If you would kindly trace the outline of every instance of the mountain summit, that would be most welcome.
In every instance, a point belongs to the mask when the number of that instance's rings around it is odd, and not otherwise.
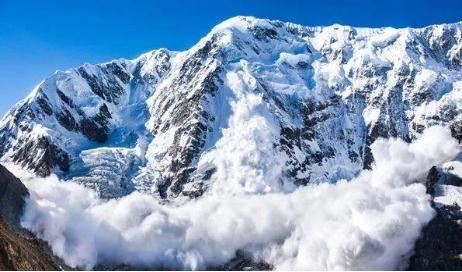
[[[43,81],[23,100],[14,106],[0,122],[0,161],[16,163],[44,177],[55,173],[63,180],[76,181],[96,190],[105,198],[121,197],[135,191],[143,191],[165,199],[191,198],[214,192],[214,183],[229,182],[225,194],[291,191],[300,185],[351,178],[374,161],[369,147],[379,137],[398,137],[411,142],[427,127],[438,124],[449,126],[454,137],[462,140],[462,23],[436,25],[418,29],[360,28],[336,25],[325,27],[307,27],[294,24],[246,17],[235,17],[220,24],[188,51],[174,52],[164,49],[151,51],[133,60],[120,59],[97,65],[88,64],[65,71],[59,71]]]

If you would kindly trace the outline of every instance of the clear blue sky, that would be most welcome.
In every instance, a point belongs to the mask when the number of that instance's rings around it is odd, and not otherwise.
[[[322,0],[312,1],[286,0],[282,1],[262,0],[205,0],[187,1],[171,0],[167,1],[91,0],[66,1],[36,0],[0,0],[0,115],[4,114],[13,104],[23,97],[41,80],[57,70],[61,70],[76,66],[85,62],[96,63],[121,57],[132,58],[146,51],[161,47],[165,47],[174,50],[184,50],[194,44],[216,24],[232,16],[245,15],[296,22],[305,25],[329,25],[335,23],[357,26],[368,26],[372,27],[387,26],[401,27],[406,26],[416,27],[439,23],[462,21],[462,0],[356,0]]]

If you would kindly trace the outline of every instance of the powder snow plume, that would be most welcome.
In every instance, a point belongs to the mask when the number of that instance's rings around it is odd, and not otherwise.
[[[458,153],[458,144],[447,128],[433,127],[427,129],[420,138],[409,144],[397,139],[379,139],[371,146],[375,161],[372,170],[364,170],[358,177],[348,181],[342,180],[334,184],[326,183],[314,186],[302,187],[291,192],[284,191],[267,193],[218,195],[217,190],[196,200],[179,205],[161,205],[154,197],[138,193],[133,193],[120,199],[102,200],[91,190],[73,183],[61,182],[55,177],[40,180],[22,175],[24,181],[32,193],[21,224],[49,243],[54,253],[72,267],[90,269],[99,264],[178,269],[201,269],[225,263],[234,257],[236,250],[243,250],[250,253],[256,260],[266,261],[276,269],[298,270],[305,269],[354,270],[396,269],[402,268],[404,257],[410,253],[422,227],[430,221],[434,215],[423,185],[415,181],[422,180],[431,166],[440,164],[453,158]],[[214,184],[218,186],[227,186],[224,180]],[[220,156],[221,164],[226,165],[225,156]]]

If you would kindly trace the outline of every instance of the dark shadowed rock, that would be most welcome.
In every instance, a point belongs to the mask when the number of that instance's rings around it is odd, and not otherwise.
[[[4,167],[0,164],[0,216],[4,218],[6,222],[15,228],[19,228],[20,217],[24,208],[24,199],[30,195],[27,189],[18,178],[17,178],[12,174]]]
[[[243,251],[236,251],[236,256],[224,265],[217,267],[211,267],[207,270],[212,270],[235,271],[266,271],[274,269],[272,266],[264,262],[260,261],[255,261],[247,254]]]
[[[43,177],[50,175],[52,168],[56,166],[62,171],[67,172],[69,169],[69,155],[52,142],[52,140],[46,137],[41,137],[37,139],[27,139],[26,143],[16,150],[12,157],[13,161],[33,171]]]
[[[436,208],[437,214],[435,218],[425,227],[419,240],[416,242],[414,255],[411,257],[410,262],[409,270],[443,270],[462,271],[462,239],[462,217],[460,213],[460,207],[455,206],[445,206]]]
[[[18,232],[11,228],[0,216],[0,271],[49,271],[62,270],[46,245],[41,241],[29,235]]]
[[[4,167],[0,164],[0,270],[7,270],[11,271],[16,270],[59,270],[61,269],[57,259],[53,257],[49,248],[41,241],[37,239],[29,232],[21,228],[20,224],[20,220],[25,204],[25,200],[29,195],[27,188],[23,185],[21,181],[17,178]]]
[[[436,211],[436,216],[423,230],[421,236],[417,241],[415,245],[415,251],[409,262],[409,270],[425,270],[462,271],[462,215],[461,208],[455,203],[452,205],[447,205],[435,204],[432,200],[432,204]],[[428,174],[426,182],[427,192],[434,197],[435,195],[435,187],[438,183],[451,184],[459,184],[455,186],[460,186],[460,179],[452,174],[440,171],[437,167],[433,167]]]

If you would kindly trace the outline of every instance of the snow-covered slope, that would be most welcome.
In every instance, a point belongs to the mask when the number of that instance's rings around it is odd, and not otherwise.
[[[369,29],[335,25],[327,27],[309,27],[248,17],[235,17],[220,24],[192,48],[183,52],[172,52],[162,49],[147,53],[134,60],[118,60],[98,65],[86,65],[68,71],[56,73],[39,84],[28,97],[11,109],[0,123],[0,156],[2,161],[13,161],[44,176],[54,173],[67,180],[74,180],[96,189],[105,197],[118,197],[136,190],[145,191],[166,199],[201,196],[204,192],[225,194],[291,191],[299,185],[351,178],[373,161],[369,146],[379,137],[397,136],[410,141],[432,124],[449,125],[455,138],[462,139],[462,23],[429,26],[421,29]],[[226,186],[213,186],[226,181]]]

